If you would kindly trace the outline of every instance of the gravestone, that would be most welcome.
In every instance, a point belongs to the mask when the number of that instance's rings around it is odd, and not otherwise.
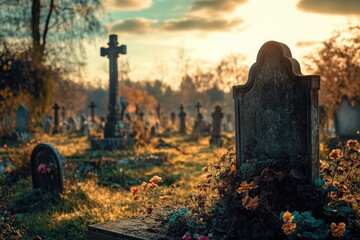
[[[336,110],[334,115],[335,123],[336,134],[338,137],[345,138],[360,138],[360,106],[352,106],[348,97],[347,96],[343,96],[341,103],[339,105]]]
[[[90,136],[91,130],[90,132],[90,127],[88,123],[85,123],[83,129],[83,134],[86,136]]]
[[[126,54],[126,46],[124,45],[118,46],[117,35],[110,35],[109,38],[108,48],[101,48],[100,55],[104,57],[104,56],[108,56],[109,60],[109,71],[110,75],[109,94],[109,108],[108,106],[109,113],[107,117],[107,120],[105,124],[104,137],[109,138],[117,137],[117,124],[120,119],[119,112],[119,108],[117,103],[118,91],[118,66],[117,59],[119,54]]]
[[[50,118],[46,117],[44,121],[44,124],[43,129],[44,133],[49,134],[50,134],[51,130],[52,122]]]
[[[94,123],[95,123],[95,109],[97,106],[98,105],[94,105],[96,104],[92,101],[90,105],[88,106],[90,109],[91,122]]]
[[[76,122],[74,118],[72,117],[70,117],[68,121],[69,130],[72,132],[76,132],[77,130]]]
[[[179,132],[182,134],[186,134],[186,112],[185,114],[183,105],[180,105],[180,113],[178,115],[180,120],[179,127]]]
[[[319,123],[318,100],[318,91],[320,87],[320,77],[316,75],[303,76],[300,71],[300,67],[297,61],[291,57],[290,49],[284,44],[272,40],[263,45],[259,51],[256,62],[250,69],[248,81],[243,85],[233,86],[233,95],[235,103],[236,141],[236,154],[238,166],[250,159],[268,160],[286,156],[291,161],[301,160],[305,166],[305,174],[310,182],[319,177]]]
[[[59,112],[58,112],[60,108],[58,104],[56,102],[52,108],[54,111],[54,122],[53,129],[52,133],[55,134],[59,133]]]
[[[28,126],[29,116],[29,112],[28,108],[27,108],[22,104],[21,104],[16,111],[16,131],[19,133],[27,133],[29,129]]]
[[[223,145],[223,141],[221,139],[221,121],[224,115],[222,112],[222,108],[220,106],[216,106],[215,109],[215,110],[212,114],[213,121],[212,126],[212,131],[210,141],[210,145],[221,146]]]
[[[227,123],[226,121],[225,126],[224,128],[225,132],[230,133],[232,133],[234,129],[233,124],[232,117],[233,119],[232,114],[227,114],[227,118],[226,116]]]
[[[195,136],[200,137],[202,135],[204,124],[203,120],[203,116],[200,111],[201,107],[202,107],[200,103],[198,101],[197,104],[195,106],[197,110],[197,115],[195,123],[193,129],[193,135],[197,135]]]
[[[84,127],[84,126],[87,122],[87,118],[85,114],[83,112],[80,117],[80,130],[83,131]]]
[[[62,156],[57,150],[57,149],[46,143],[40,143],[34,148],[31,154],[31,170],[33,186],[34,189],[41,189],[48,192],[57,193],[63,193],[64,189],[64,175],[65,163]]]

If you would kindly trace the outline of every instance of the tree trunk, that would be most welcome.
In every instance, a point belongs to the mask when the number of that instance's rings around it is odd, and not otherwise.
[[[43,57],[43,47],[40,42],[41,38],[40,29],[40,21],[41,1],[39,0],[33,0],[32,3],[32,11],[31,22],[32,42],[33,47],[32,52],[32,61],[35,67],[36,66],[41,65]]]

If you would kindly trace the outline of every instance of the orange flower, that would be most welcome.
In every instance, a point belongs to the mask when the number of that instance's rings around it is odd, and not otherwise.
[[[330,159],[337,159],[341,157],[342,157],[342,153],[340,149],[335,149],[331,151],[329,155]]]
[[[346,224],[344,222],[338,223],[340,224],[337,224],[333,222],[332,224],[331,222],[330,228],[332,236],[336,237],[340,237],[343,236],[344,233],[346,229]]]
[[[148,185],[147,183],[147,187],[153,189],[157,187],[158,185],[154,183],[149,183]]]
[[[142,190],[145,190],[147,187],[147,183],[146,182],[142,182],[141,187]]]
[[[346,147],[350,148],[358,145],[358,144],[357,140],[348,140],[346,144]]]
[[[171,196],[166,195],[164,196],[160,196],[159,199],[161,201],[163,201],[171,198]]]
[[[149,182],[151,183],[155,183],[155,184],[159,182],[163,182],[162,181],[161,177],[157,176],[153,176],[150,180]]]
[[[294,223],[287,223],[283,224],[282,228],[285,234],[288,235],[292,234],[294,231],[296,227],[296,224]]]
[[[133,195],[136,195],[138,192],[138,188],[134,187],[130,187],[132,188],[130,189]]]
[[[292,222],[294,218],[294,216],[288,211],[286,211],[283,216],[283,221],[286,223],[292,223]]]
[[[237,190],[238,193],[240,194],[246,192],[250,190],[258,187],[253,181],[248,184],[246,181],[243,181],[240,186]]]
[[[253,198],[250,198],[246,206],[244,207],[248,210],[254,210],[258,208],[259,204],[259,197],[257,196]]]

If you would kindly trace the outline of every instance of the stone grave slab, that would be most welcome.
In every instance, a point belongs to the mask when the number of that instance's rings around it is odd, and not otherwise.
[[[269,41],[264,44],[259,51],[256,62],[250,69],[247,82],[243,85],[233,86],[233,95],[235,103],[236,141],[236,150],[237,164],[240,165],[250,159],[275,159],[285,155],[290,161],[294,161],[300,157],[306,166],[305,173],[309,181],[319,178],[319,120],[318,91],[320,87],[320,77],[316,75],[305,76],[301,74],[299,63],[292,56],[290,50],[285,44],[273,41]]]

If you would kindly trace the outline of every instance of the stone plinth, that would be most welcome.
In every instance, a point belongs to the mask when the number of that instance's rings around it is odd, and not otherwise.
[[[91,142],[91,149],[94,150],[113,150],[130,149],[132,148],[136,140],[137,139],[132,138],[128,139],[116,138],[105,138],[103,139],[92,139]]]
[[[139,219],[123,218],[125,219],[120,219],[114,222],[109,222],[91,225],[88,228],[87,233],[87,240],[138,240],[161,239],[169,239],[156,233],[156,229],[153,224],[149,221],[145,222]]]

